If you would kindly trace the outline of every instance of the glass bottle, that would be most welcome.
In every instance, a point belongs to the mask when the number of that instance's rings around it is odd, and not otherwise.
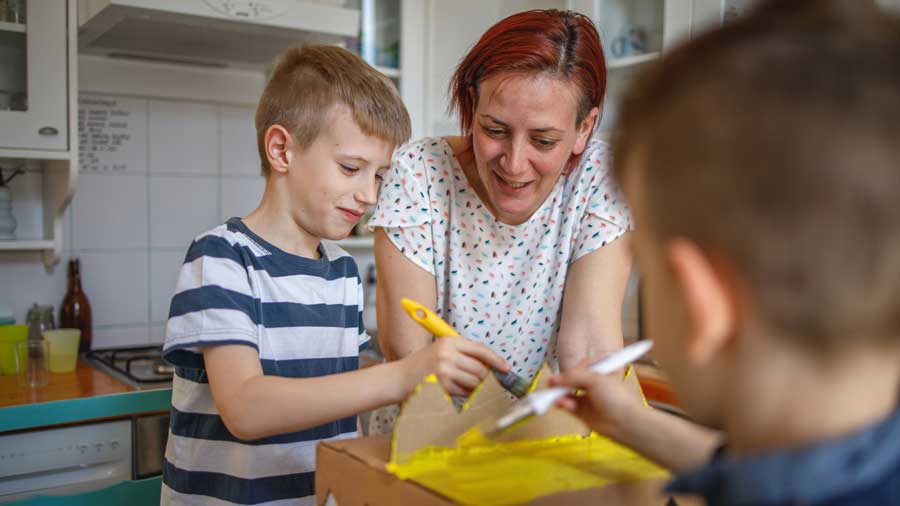
[[[65,296],[60,309],[60,328],[73,328],[81,330],[81,338],[78,351],[83,352],[89,351],[91,347],[92,327],[92,317],[90,304],[86,295],[82,290],[80,274],[80,261],[76,258],[69,260],[68,273],[68,290]]]
[[[45,330],[54,329],[55,325],[53,319],[53,306],[40,306],[35,302],[27,313],[26,322],[29,328],[28,333],[28,341],[40,341],[44,339],[43,334]]]

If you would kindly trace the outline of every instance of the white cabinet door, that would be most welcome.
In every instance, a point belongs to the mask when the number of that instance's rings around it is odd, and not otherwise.
[[[3,101],[0,106],[0,148],[50,150],[67,150],[69,141],[67,91],[68,87],[66,3],[57,1],[27,0],[26,5],[26,24],[0,23],[0,89]]]

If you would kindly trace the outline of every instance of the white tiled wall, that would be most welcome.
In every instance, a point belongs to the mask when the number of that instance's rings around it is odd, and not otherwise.
[[[74,214],[73,229],[71,235],[75,250],[89,250],[115,248],[146,248],[150,245],[148,231],[148,180],[145,171],[145,175],[129,174],[79,174],[77,189],[72,205]]]
[[[190,244],[191,239],[201,232],[218,223],[219,182],[217,177],[163,176],[154,176],[149,177],[150,225],[150,239],[152,247],[161,248],[178,248]],[[257,202],[260,195],[255,195]]]
[[[65,249],[61,263],[48,273],[38,255],[8,254],[0,258],[0,304],[13,308],[17,320],[22,323],[30,303],[51,304],[58,309],[66,288],[66,261],[74,255],[81,259],[84,289],[93,307],[94,348],[161,344],[170,300],[178,272],[192,238],[234,216],[243,216],[256,207],[266,185],[259,169],[252,105],[219,104],[82,92],[84,96],[112,98],[130,110],[131,143],[120,155],[128,166],[120,170],[79,173],[76,194],[64,220]],[[40,211],[41,171],[36,169],[17,179],[15,191],[23,207],[34,200]],[[41,216],[22,207],[22,231],[41,226],[27,223],[29,215]]]
[[[151,173],[188,175],[194,174],[217,175],[221,173],[218,163],[219,158],[219,144],[218,106],[185,102],[163,101],[150,100],[149,105],[149,134],[148,143],[150,148],[149,165]]]
[[[266,186],[259,167],[254,121],[255,106],[248,104],[186,101],[175,98],[137,97],[127,93],[99,93],[82,90],[82,97],[115,100],[118,106],[128,110],[131,139],[118,153],[104,153],[105,160],[116,169],[80,169],[75,196],[63,220],[64,250],[59,264],[48,273],[39,254],[4,254],[0,259],[0,306],[11,307],[18,322],[22,322],[31,303],[51,304],[58,310],[66,288],[66,261],[75,255],[81,259],[83,287],[92,305],[94,329],[93,348],[153,345],[163,342],[169,303],[188,245],[195,236],[224,222],[229,217],[246,215],[256,207]],[[40,234],[43,224],[30,222],[41,219],[42,172],[36,165],[12,183],[20,232]],[[373,260],[370,250],[354,251],[363,271]]]

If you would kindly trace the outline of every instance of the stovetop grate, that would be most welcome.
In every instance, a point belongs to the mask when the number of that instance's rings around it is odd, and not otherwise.
[[[87,353],[87,358],[103,365],[125,376],[131,381],[140,384],[151,384],[171,381],[174,368],[163,360],[161,347],[140,347],[138,348],[128,348],[101,350],[92,350]],[[142,365],[148,365],[153,374],[138,375],[134,372]]]

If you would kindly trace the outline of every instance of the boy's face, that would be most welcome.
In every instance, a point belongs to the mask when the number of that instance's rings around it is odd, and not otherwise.
[[[337,240],[347,237],[368,209],[375,204],[381,180],[389,166],[394,145],[384,140],[364,134],[353,119],[351,110],[345,104],[337,104],[332,107],[317,138],[304,149],[300,149],[291,141],[289,169],[287,175],[292,217],[299,226],[314,236],[331,240]]]
[[[630,165],[623,187],[634,214],[635,228],[633,245],[637,266],[641,274],[642,288],[644,335],[655,342],[653,353],[669,378],[688,412],[699,421],[717,427],[720,419],[721,397],[727,377],[722,375],[721,358],[698,361],[691,347],[696,344],[697,330],[696,312],[692,312],[685,299],[684,279],[674,272],[670,248],[655,236],[652,223],[646,212],[643,182],[643,172]]]

